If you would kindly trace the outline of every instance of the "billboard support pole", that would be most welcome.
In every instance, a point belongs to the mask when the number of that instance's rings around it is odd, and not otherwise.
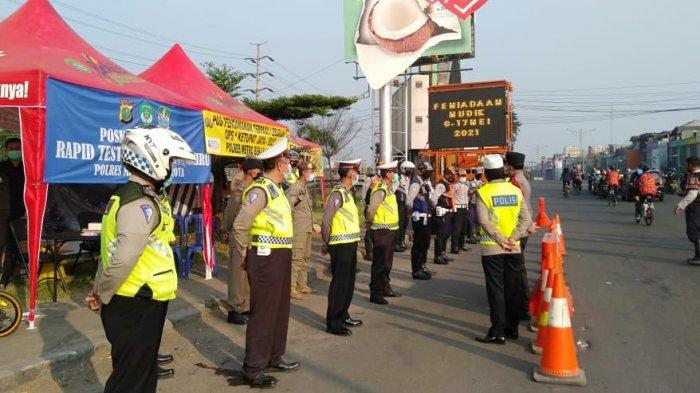
[[[379,97],[380,143],[380,153],[379,158],[386,163],[392,161],[392,145],[391,122],[391,92],[390,85],[388,84],[379,89]]]

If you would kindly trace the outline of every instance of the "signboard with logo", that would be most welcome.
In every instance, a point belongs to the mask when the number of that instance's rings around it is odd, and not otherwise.
[[[429,92],[429,145],[432,150],[445,149],[453,149],[499,147],[508,146],[511,136],[511,126],[509,100],[510,83],[506,81],[477,83],[430,87]]]
[[[187,110],[136,97],[125,96],[58,81],[48,78],[46,84],[46,138],[45,155],[46,159],[44,178],[47,183],[102,184],[125,183],[130,174],[121,163],[120,147],[126,130],[140,126],[168,128],[176,132],[191,146],[197,158],[196,164],[173,164],[173,183],[208,183],[210,176],[210,157],[205,153],[202,116],[200,111]]]
[[[345,40],[345,60],[358,62],[371,87],[376,89],[384,85],[407,68],[415,64],[422,58],[442,57],[441,61],[446,61],[445,56],[454,55],[465,58],[474,56],[473,16],[461,19],[441,2],[426,0],[344,0]]]
[[[249,155],[257,156],[271,146],[281,137],[289,135],[287,129],[239,120],[207,110],[203,111],[204,127],[206,139],[206,149],[207,153],[220,156],[239,157],[245,157]]]

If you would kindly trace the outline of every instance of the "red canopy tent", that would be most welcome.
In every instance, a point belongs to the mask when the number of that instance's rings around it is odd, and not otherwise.
[[[184,108],[197,109],[196,102],[168,91],[127,71],[94,49],[66,24],[47,0],[28,0],[21,8],[0,23],[0,35],[2,42],[0,49],[0,109],[6,115],[13,111],[18,118],[24,161],[25,183],[24,200],[27,212],[30,287],[29,316],[30,327],[34,326],[36,299],[37,270],[43,219],[48,187],[44,181],[46,108],[45,84],[48,77],[87,87],[123,94],[147,98]]]

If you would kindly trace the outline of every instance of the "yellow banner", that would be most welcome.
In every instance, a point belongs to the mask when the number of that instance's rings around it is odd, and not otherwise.
[[[206,152],[211,155],[235,157],[257,156],[275,143],[280,137],[289,136],[288,129],[275,127],[256,123],[238,120],[217,113],[203,110]]]

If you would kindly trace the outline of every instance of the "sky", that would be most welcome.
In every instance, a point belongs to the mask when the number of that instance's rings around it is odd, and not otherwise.
[[[549,156],[562,151],[566,144],[579,145],[578,130],[584,130],[583,145],[627,143],[633,134],[668,130],[700,117],[700,110],[675,110],[700,107],[700,31],[694,18],[700,13],[700,2],[696,0],[676,0],[665,2],[646,0],[490,0],[476,15],[476,58],[463,61],[462,67],[474,67],[473,71],[463,73],[463,82],[503,79],[512,82],[514,108],[523,123],[515,148],[533,159],[536,153]],[[254,72],[254,64],[243,58],[255,55],[255,42],[266,42],[261,51],[276,61],[263,63],[262,69],[276,76],[264,78],[263,85],[276,91],[263,97],[305,93],[357,96],[367,91],[366,82],[353,80],[355,65],[343,63],[343,21],[341,0],[197,0],[123,0],[117,1],[53,0],[52,4],[74,29],[91,44],[129,70],[138,73],[154,62],[175,42],[180,42],[196,62],[226,63],[243,72]],[[351,115],[363,120],[363,130],[346,154],[371,158],[372,113],[370,100],[364,98],[353,107]],[[0,20],[22,5],[23,0],[0,0]],[[244,88],[253,88],[253,78],[243,82]]]

